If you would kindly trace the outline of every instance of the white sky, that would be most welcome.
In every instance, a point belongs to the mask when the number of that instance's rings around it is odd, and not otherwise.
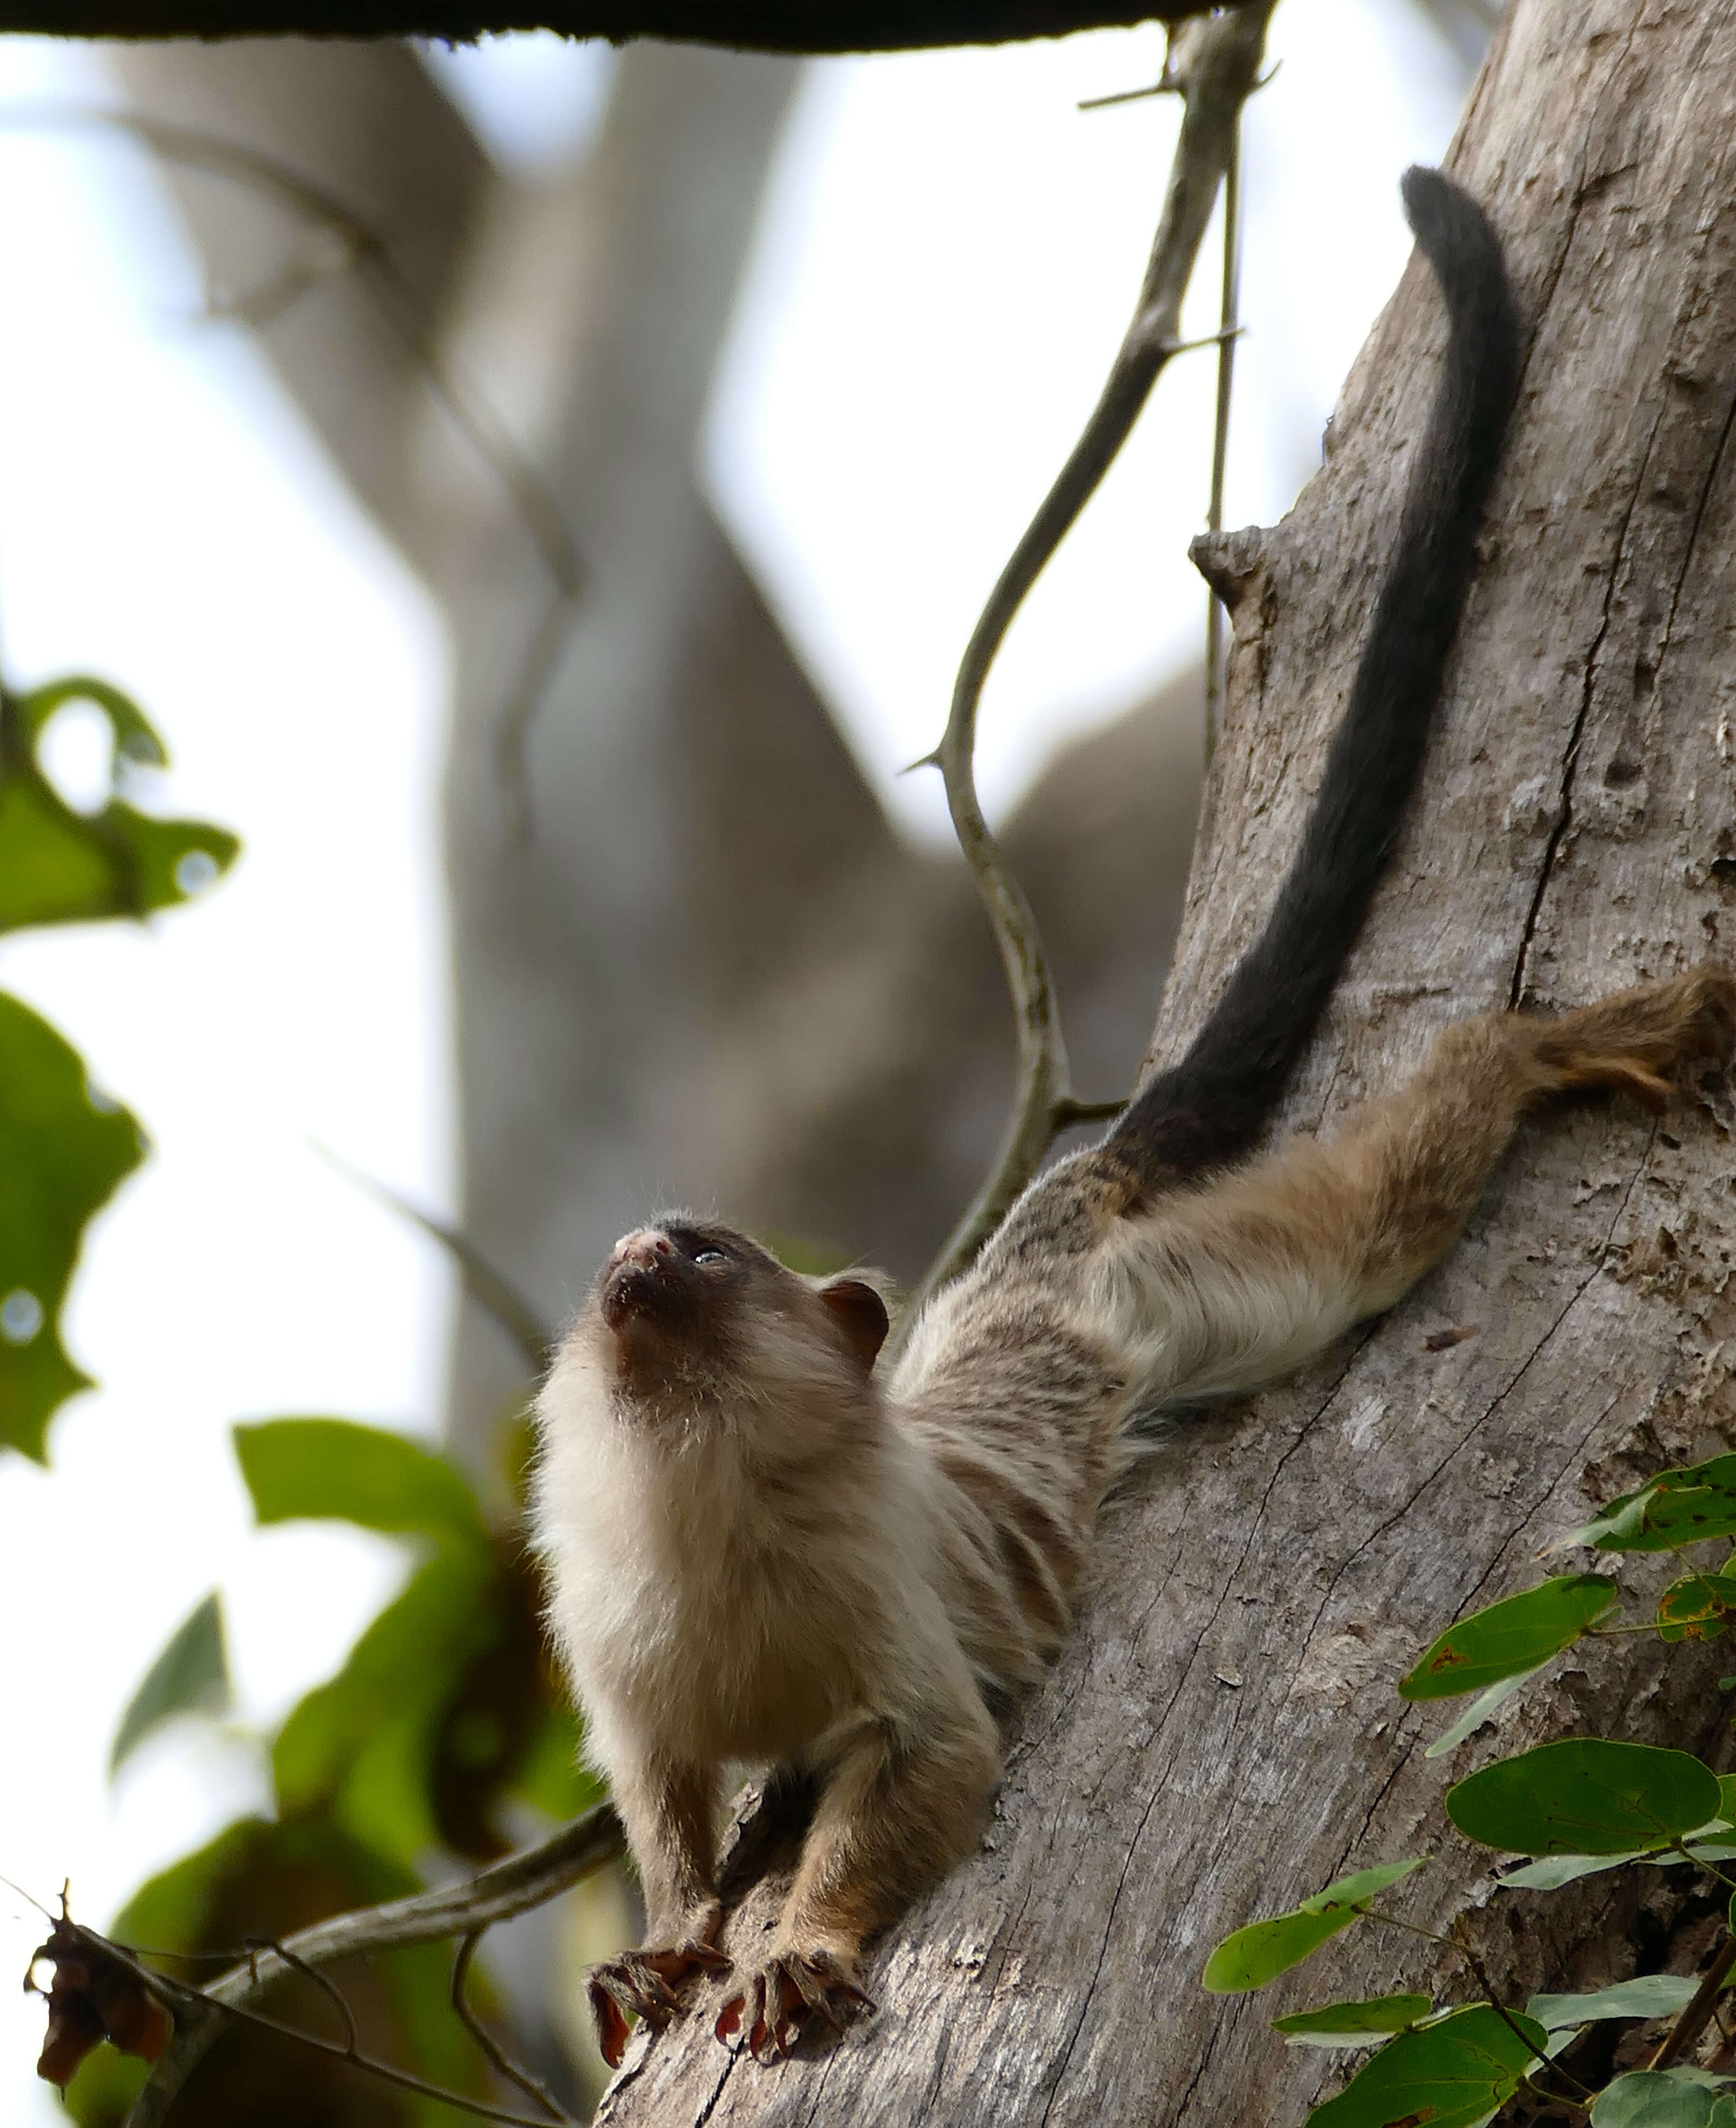
[[[253,1533],[226,1441],[235,1418],[323,1411],[429,1430],[439,1408],[449,1285],[434,1253],[320,1161],[315,1141],[436,1209],[452,1190],[450,1050],[437,809],[446,664],[439,616],[331,473],[244,338],[194,324],[202,283],[146,165],[125,145],[0,134],[0,644],[15,682],[93,669],[135,692],[172,751],[160,803],[235,828],[245,854],[205,904],[153,921],[0,938],[0,982],[47,1014],[148,1127],[155,1152],[93,1229],[69,1309],[69,1347],[103,1386],[62,1412],[48,1472],[0,1454],[0,1613],[9,1622],[1,1682],[0,1870],[46,1898],[70,1874],[78,1912],[102,1921],[139,1879],[263,1793],[249,1746],[164,1737],[110,1794],[102,1772],[116,1713],[169,1632],[213,1584],[224,1588],[244,1717],[264,1724],[334,1664],[400,1570],[390,1545],[311,1527]],[[1175,119],[1166,104],[1078,116],[1074,99],[1152,78],[1161,40],[1120,32],[1045,47],[828,64],[808,76],[780,162],[704,448],[704,476],[871,774],[913,828],[933,829],[935,791],[892,774],[937,735],[956,659],[981,597],[1093,398],[1137,287]],[[1338,383],[1406,256],[1395,180],[1406,161],[1438,157],[1456,116],[1457,71],[1425,31],[1383,0],[1284,0],[1273,40],[1282,68],[1249,118],[1245,312],[1229,521],[1275,516],[1307,470]],[[1203,604],[1184,550],[1204,511],[1210,359],[1175,364],[1145,427],[1017,626],[986,705],[984,784],[1003,805],[1066,729],[1110,713],[1195,650]],[[530,174],[579,150],[606,87],[607,63],[540,39],[505,40],[450,63],[500,159]],[[39,40],[0,40],[0,102],[114,95],[93,57]],[[0,1985],[0,2116],[28,2128],[64,2116],[32,2074],[41,2008]],[[0,1889],[0,1977],[21,1969],[40,1919]]]

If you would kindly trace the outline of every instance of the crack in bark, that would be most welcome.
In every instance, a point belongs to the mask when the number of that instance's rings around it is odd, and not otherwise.
[[[1545,848],[1539,878],[1525,919],[1509,992],[1509,1008],[1517,1008],[1524,992],[1526,965],[1562,836],[1571,819],[1571,789],[1581,738],[1590,706],[1597,655],[1607,630],[1625,539],[1639,492],[1639,480],[1622,522],[1600,625],[1587,658],[1587,677],[1581,705],[1563,759],[1559,811]],[[1594,100],[1579,146],[1572,207],[1563,239],[1547,273],[1537,315],[1539,325],[1550,310],[1579,230],[1582,208],[1594,192],[1586,176],[1592,141],[1601,120],[1603,93],[1631,50],[1638,26],[1632,26],[1623,42],[1621,54],[1606,67],[1603,88]],[[1534,326],[1520,378],[1521,394],[1539,328]],[[1645,452],[1648,461],[1656,421]]]
[[[1273,1490],[1283,1468],[1302,1444],[1319,1415],[1318,1412],[1305,1422],[1275,1463],[1250,1523],[1242,1551],[1227,1575],[1207,1617],[1189,1648],[1175,1685],[1155,1723],[1148,1750],[1155,1751],[1179,1704],[1204,1643],[1223,1611],[1253,1546]],[[1121,1900],[1141,1842],[1163,1792],[1163,1777],[1170,1769],[1168,1760],[1159,1773],[1123,1855],[1091,1978],[1079,1996],[1078,2016],[1070,2034],[1041,2118],[1041,2128],[1046,2128],[1103,1968]],[[1320,1409],[1329,1408],[1331,1396]]]
[[[1408,1496],[1347,1554],[1330,1576],[1302,1646],[1296,1669],[1292,1674],[1292,1689],[1307,1655],[1307,1651],[1345,1573],[1379,1539],[1402,1522],[1506,1401],[1558,1334],[1570,1313],[1601,1271],[1601,1262],[1581,1281],[1511,1379],[1454,1443],[1445,1456],[1419,1480]]]
[[[1414,1746],[1406,1745],[1400,1752],[1393,1765],[1368,1806],[1358,1831],[1345,1845],[1340,1855],[1340,1869],[1368,1836],[1371,1826],[1387,1795],[1409,1763],[1413,1753]]]
[[[1558,809],[1543,854],[1537,882],[1524,925],[1509,995],[1510,1008],[1517,1009],[1525,990],[1527,962],[1562,840],[1572,822],[1573,786],[1584,731],[1592,705],[1598,674],[1598,660],[1609,631],[1627,541],[1662,416],[1661,406],[1653,420],[1635,476],[1634,488],[1620,520],[1599,623],[1587,657],[1581,701],[1563,758]]]
[[[726,2058],[720,2074],[712,2093],[695,2118],[695,2128],[707,2128],[736,2064],[737,2056],[726,2051]]]
[[[1154,1788],[1127,1848],[1105,1920],[1102,1939],[1090,1980],[1080,1994],[1079,2010],[1041,2117],[1040,2128],[1046,2128],[1102,1973],[1129,1874],[1161,1792],[1161,1783]],[[1196,1642],[1182,1678],[1184,1684],[1203,1634]],[[1205,2052],[1209,2055],[1210,2039]]]
[[[1708,471],[1701,487],[1681,564],[1672,584],[1670,606],[1661,639],[1655,671],[1661,675],[1670,646],[1682,587],[1692,562],[1703,519],[1736,422],[1736,392],[1733,394],[1724,418]]]
[[[951,2026],[942,2023],[934,2064],[926,2088],[916,2107],[914,2120],[920,2121],[929,2117],[950,2058]],[[818,2094],[815,2104],[809,2116],[809,2128],[818,2116]]]
[[[1184,2119],[1193,2096],[1210,2065],[1220,2027],[1215,2025],[1208,2030],[1198,2064],[1179,2099],[1174,2117],[1177,2124]]]
[[[1034,1888],[1042,1878],[1043,1872],[1027,1869],[1025,1876],[1025,1888],[1016,1912],[1004,1918],[996,1931],[983,1961],[982,1975],[986,1978],[993,1964],[993,1977],[987,1981],[992,1995],[1001,1993],[1012,1947],[1027,1912]],[[1046,1856],[1053,1851],[1056,1820],[1051,1816],[1046,1822],[1044,1851]]]

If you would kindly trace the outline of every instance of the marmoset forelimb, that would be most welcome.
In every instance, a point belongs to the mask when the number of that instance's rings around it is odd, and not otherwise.
[[[1710,967],[1549,1019],[1495,1013],[1448,1030],[1411,1084],[1355,1111],[1334,1139],[1254,1153],[1360,927],[1421,759],[1518,374],[1518,331],[1497,243],[1476,205],[1436,172],[1406,177],[1406,211],[1444,291],[1450,330],[1440,386],[1411,473],[1392,563],[1320,791],[1267,924],[1182,1060],[1151,1077],[1101,1146],[1058,1162],[1028,1188],[971,1268],[930,1301],[889,1380],[875,1372],[888,1312],[870,1278],[803,1279],[734,1229],[681,1214],[624,1237],[562,1342],[542,1397],[534,1527],[552,1585],[552,1625],[628,1834],[648,1910],[645,1946],[596,1969],[590,1989],[605,2055],[620,2060],[632,2014],[662,2023],[694,1970],[720,1965],[714,1825],[727,1765],[799,1765],[817,1777],[818,1799],[780,1922],[718,2018],[719,2037],[773,2059],[813,2019],[841,2026],[861,2009],[863,1944],[965,1855],[979,1836],[1002,1759],[994,1707],[1036,1680],[1069,1632],[1102,1498],[1128,1465],[1131,1423],[1162,1405],[1250,1389],[1299,1365],[1351,1325],[1388,1308],[1452,1246],[1526,1109],[1553,1092],[1607,1085],[1661,1105],[1678,1063],[1728,1053],[1736,1024],[1736,983]]]

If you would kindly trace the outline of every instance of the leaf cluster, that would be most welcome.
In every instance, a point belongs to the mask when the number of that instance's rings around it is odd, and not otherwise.
[[[167,765],[163,743],[135,702],[107,682],[84,676],[59,679],[22,696],[0,686],[0,930],[147,915],[192,898],[231,865],[240,846],[232,834],[204,822],[159,819],[139,810],[124,794],[139,771]],[[53,1028],[17,1000],[0,992],[0,1446],[44,1461],[48,1425],[61,1404],[91,1382],[68,1356],[61,1339],[61,1313],[87,1224],[145,1156],[147,1142],[135,1118],[92,1086],[83,1060]],[[92,704],[107,724],[110,739],[107,800],[92,813],[74,811],[45,774],[39,757],[43,736],[57,714],[75,702]]]
[[[420,1888],[428,1868],[490,1862],[508,1848],[503,1816],[524,1807],[564,1820],[599,1799],[599,1785],[578,1767],[578,1727],[549,1672],[538,1623],[539,1594],[513,1512],[491,1518],[469,1475],[444,1455],[401,1436],[330,1417],[290,1417],[236,1427],[235,1446],[259,1524],[336,1520],[406,1541],[408,1577],[332,1677],[306,1695],[268,1742],[273,1811],[237,1822],[145,1884],[116,1921],[117,1935],[173,1958],[244,1950],[344,1909],[402,1898]],[[236,838],[208,822],[156,817],[135,803],[145,776],[167,765],[164,743],[135,702],[106,681],[78,675],[20,694],[0,685],[0,929],[149,916],[198,895],[235,860]],[[88,1223],[148,1150],[135,1119],[92,1086],[83,1060],[54,1028],[19,1000],[0,993],[0,1444],[40,1460],[59,1405],[89,1383],[62,1345],[61,1313]],[[92,2128],[124,2116],[144,2071],[124,2011],[139,1989],[119,1985],[80,1930],[48,1955],[55,1969],[42,2073],[64,2084],[73,2117]],[[448,1955],[434,1944],[394,1949],[344,1978],[344,1996],[391,2051],[431,2083],[462,2093],[486,2086],[486,2064],[452,2010]],[[112,1741],[111,1775],[168,1725],[230,1717],[234,1698],[221,1598],[211,1591],[173,1635],[136,1690]],[[254,2031],[243,2046],[223,2043],[200,2075],[211,2117],[249,2117],[288,2083],[325,2119],[452,2116],[426,2100],[384,2099],[341,2069],[329,2092],[319,2063]],[[94,710],[107,729],[107,791],[89,811],[70,805],[42,767],[43,741],[57,715],[74,704]],[[331,2015],[311,1993],[305,2024]]]
[[[1289,2044],[1378,2049],[1336,2096],[1312,2109],[1309,2128],[1482,2127],[1521,2091],[1588,2118],[1598,2128],[1736,2128],[1736,2081],[1683,2063],[1736,1965],[1736,1896],[1724,1937],[1705,1978],[1653,1973],[1585,1994],[1539,1994],[1523,2005],[1503,2002],[1473,1950],[1452,1935],[1433,1939],[1459,1956],[1483,1999],[1447,2008],[1413,1993],[1326,2004],[1274,2021]],[[1736,1895],[1736,1781],[1684,1752],[1599,1736],[1567,1736],[1494,1761],[1448,1788],[1444,1807],[1456,1829],[1480,1846],[1526,1859],[1495,1880],[1506,1891],[1550,1891],[1599,1871],[1642,1863],[1693,1866]],[[1477,1695],[1429,1753],[1454,1749],[1568,1647],[1609,1632],[1649,1631],[1667,1644],[1720,1637],[1736,1617],[1736,1551],[1722,1561],[1681,1574],[1635,1625],[1601,1626],[1620,1595],[1616,1579],[1602,1573],[1557,1576],[1462,1619],[1437,1637],[1397,1684],[1413,1703]],[[1415,1857],[1352,1873],[1285,1912],[1236,1931],[1212,1952],[1202,1978],[1208,1991],[1234,1993],[1263,1988],[1345,1929],[1367,1919],[1432,1936],[1376,1902],[1430,1858]],[[1563,1541],[1608,1553],[1676,1551],[1688,1545],[1736,1536],[1736,1454],[1661,1473]],[[1626,2072],[1594,2092],[1569,2076],[1556,2059],[1587,2026],[1604,2020],[1676,2020],[1644,2069]]]
[[[115,1921],[116,1937],[187,1956],[282,1934],[330,1912],[405,1896],[440,1855],[485,1862],[506,1850],[502,1813],[526,1804],[557,1819],[576,1816],[600,1798],[600,1784],[578,1767],[578,1727],[548,1668],[537,1621],[537,1590],[514,1522],[493,1524],[468,1474],[443,1453],[401,1435],[330,1417],[288,1417],[235,1427],[235,1452],[260,1525],[329,1519],[403,1538],[413,1550],[402,1589],[364,1631],[340,1670],[293,1708],[269,1745],[275,1816],[245,1817],[145,1884]],[[394,1950],[376,1959],[364,1990],[391,2054],[429,2082],[462,2092],[486,2088],[482,2059],[450,2011],[449,1956],[438,1944]],[[116,1741],[116,1765],[166,1722],[223,1712],[230,1699],[219,1597],[213,1592],[169,1641],[123,1716]],[[138,2073],[103,2050],[69,2088],[68,2107],[84,2128],[107,2128],[121,2116]],[[259,2038],[250,2034],[237,2051],[257,2074]],[[225,2074],[221,2050],[208,2074]]]

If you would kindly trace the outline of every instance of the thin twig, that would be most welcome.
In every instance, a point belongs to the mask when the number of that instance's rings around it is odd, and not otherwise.
[[[347,2040],[334,2043],[238,2003],[223,2002],[143,1964],[135,1952],[62,1916],[56,1931],[69,1939],[64,1946],[45,1946],[45,1955],[64,1957],[74,1945],[109,1968],[119,1967],[169,2011],[174,2036],[140,2096],[142,2101],[180,2044],[196,2032],[202,2036],[201,2054],[218,2035],[225,2021],[241,2023],[291,2040],[393,2085],[514,2128],[548,2128],[545,2121],[519,2114],[420,2078],[362,2053],[356,2043],[354,2021],[344,2004]],[[291,1956],[288,1965],[334,1993],[330,1984]],[[139,2116],[136,2102],[128,2123]]]
[[[1210,534],[1222,531],[1223,503],[1236,341],[1240,335],[1239,297],[1240,268],[1240,129],[1239,113],[1224,179],[1224,231],[1221,299],[1221,328],[1207,528]],[[1204,745],[1206,764],[1210,767],[1221,724],[1224,679],[1224,606],[1217,592],[1208,586],[1204,686]]]
[[[612,1806],[599,1805],[543,1842],[510,1855],[468,1879],[383,1904],[339,1915],[296,1932],[282,1945],[300,1964],[320,1966],[349,1956],[462,1936],[544,1903],[622,1853],[625,1835]],[[154,2069],[126,2117],[126,2128],[161,2128],[188,2076],[221,2033],[225,2012],[244,2012],[296,1969],[273,1950],[258,1957],[254,1973],[243,1962],[200,1992],[154,1974],[148,1976],[177,2012],[175,2036]]]
[[[1128,1105],[1126,1098],[1093,1102],[1067,1097],[1055,1102],[1052,1113],[1055,1131],[1085,1124],[1116,1120]]]
[[[1717,1998],[1736,1968],[1736,1935],[1729,1935],[1692,1997],[1648,2064],[1651,2070],[1662,2070],[1692,2048],[1715,2014]]]
[[[1075,107],[1081,113],[1151,98],[1173,91],[1176,84],[1166,75],[1156,82],[1131,89],[1112,93],[1079,100]]]
[[[358,2049],[358,2035],[353,2013],[342,1991],[330,1978],[302,1959],[280,1941],[270,1937],[256,1937],[247,1940],[249,1975],[257,1983],[257,1952],[268,1949],[303,1977],[325,1993],[338,2010],[344,2031],[344,2049],[353,2055]]]
[[[511,2128],[546,2128],[546,2118],[519,2113],[430,2081],[360,2051],[356,2046],[325,2040],[307,2031],[239,2004],[216,2004],[219,2017],[295,2041],[316,2053],[352,2067],[381,2081]]]
[[[425,1233],[451,1255],[458,1268],[465,1294],[493,1318],[519,1350],[532,1376],[540,1380],[555,1341],[554,1335],[528,1299],[462,1230],[420,1209],[315,1140],[314,1151],[345,1178]]]
[[[496,2071],[543,2107],[550,2121],[580,2128],[574,2116],[561,2106],[544,2083],[513,2060],[490,2033],[467,2000],[467,1983],[470,1964],[486,1930],[478,1926],[462,1937],[454,1962],[451,1988],[451,2000],[453,2011]]]
[[[1594,2096],[1589,2088],[1539,2047],[1525,2031],[1494,1988],[1484,1962],[1477,1954],[1455,1936],[1445,1939],[1457,1950],[1469,1966],[1486,1999],[1511,2031],[1544,2067],[1549,2069],[1572,2087],[1577,2097],[1565,2102],[1584,2105]],[[1536,2095],[1548,2100],[1552,2095],[1539,2092]]]
[[[1039,1166],[1071,1103],[1065,1053],[1046,957],[1031,911],[984,819],[975,783],[974,754],[978,705],[989,671],[1018,608],[1122,449],[1164,365],[1179,347],[1181,306],[1231,151],[1240,107],[1255,84],[1272,0],[1254,2],[1188,25],[1176,36],[1166,74],[1183,100],[1183,113],[1164,206],[1137,306],[1098,401],[1074,448],[997,582],[962,657],[945,734],[932,759],[942,769],[955,833],[986,908],[1013,1000],[1017,1039],[1016,1089],[1011,1114],[992,1171],[943,1248],[903,1319],[913,1323],[926,1296],[965,1268]]]
[[[1440,1933],[1362,1903],[1356,1909],[1364,1917],[1421,1938],[1454,1954],[1468,1964],[1489,2007],[1493,2008],[1525,2047],[1544,2067],[1553,2069],[1588,2101],[1593,2093],[1526,2035],[1493,1986],[1486,1966],[1477,1954],[1455,1935]],[[1581,2100],[1563,2097],[1551,2099],[1549,2094],[1539,2092],[1536,2095],[1556,2103],[1581,2104]]]
[[[427,306],[379,232],[349,203],[303,172],[251,146],[135,112],[44,103],[0,108],[0,125],[10,128],[103,128],[130,134],[163,159],[249,185],[339,240],[330,264],[296,266],[231,309],[255,326],[268,322],[311,289],[352,270],[368,289],[379,311],[421,370],[437,401],[504,488],[553,584],[553,596],[497,715],[501,772],[521,836],[529,831],[530,805],[524,753],[530,723],[567,634],[586,580],[586,567],[559,506],[527,457],[480,396],[467,387],[439,354]]]

